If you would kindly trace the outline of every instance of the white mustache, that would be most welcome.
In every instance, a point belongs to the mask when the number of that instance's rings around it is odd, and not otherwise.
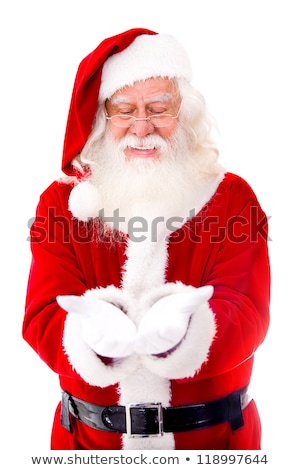
[[[155,135],[150,135],[143,138],[139,138],[133,135],[129,135],[122,138],[118,144],[118,150],[124,151],[128,147],[140,149],[151,149],[156,148],[162,150],[166,150],[168,146],[167,142],[159,136]]]

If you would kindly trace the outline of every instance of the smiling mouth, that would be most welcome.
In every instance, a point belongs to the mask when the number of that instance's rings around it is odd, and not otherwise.
[[[158,148],[157,147],[149,146],[127,146],[125,153],[128,159],[133,158],[158,158],[160,157],[160,153]]]
[[[157,148],[152,146],[151,147],[149,146],[130,146],[128,147],[130,150],[147,151],[153,151],[157,150]]]

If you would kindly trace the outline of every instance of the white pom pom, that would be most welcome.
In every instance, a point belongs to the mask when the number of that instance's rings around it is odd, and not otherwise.
[[[85,181],[80,183],[73,188],[70,194],[69,201],[69,209],[75,217],[82,221],[86,221],[90,218],[94,218],[99,216],[99,195],[96,187],[89,182]]]

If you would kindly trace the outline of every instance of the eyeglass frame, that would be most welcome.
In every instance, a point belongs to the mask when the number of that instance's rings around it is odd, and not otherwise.
[[[106,120],[110,120],[114,126],[119,128],[128,129],[134,125],[137,121],[147,121],[155,128],[162,128],[167,127],[171,125],[171,121],[168,125],[162,126],[158,126],[153,124],[151,121],[152,118],[163,116],[164,117],[169,117],[172,119],[177,119],[181,110],[181,103],[180,105],[177,114],[174,116],[168,113],[154,114],[146,117],[138,118],[133,115],[121,114],[116,114],[112,116],[105,115],[106,119]],[[130,125],[125,127],[117,126],[117,125],[113,123],[112,119],[116,117],[121,117],[132,118],[135,120]]]

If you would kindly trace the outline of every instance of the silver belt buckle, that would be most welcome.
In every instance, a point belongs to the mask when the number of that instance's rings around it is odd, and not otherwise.
[[[150,403],[133,403],[125,405],[126,419],[126,432],[127,436],[132,437],[138,437],[142,438],[147,437],[155,437],[163,435],[163,413],[162,404],[159,402],[152,402],[154,403],[148,402]],[[153,408],[157,410],[158,432],[154,434],[136,434],[132,432],[131,410],[135,408]]]

